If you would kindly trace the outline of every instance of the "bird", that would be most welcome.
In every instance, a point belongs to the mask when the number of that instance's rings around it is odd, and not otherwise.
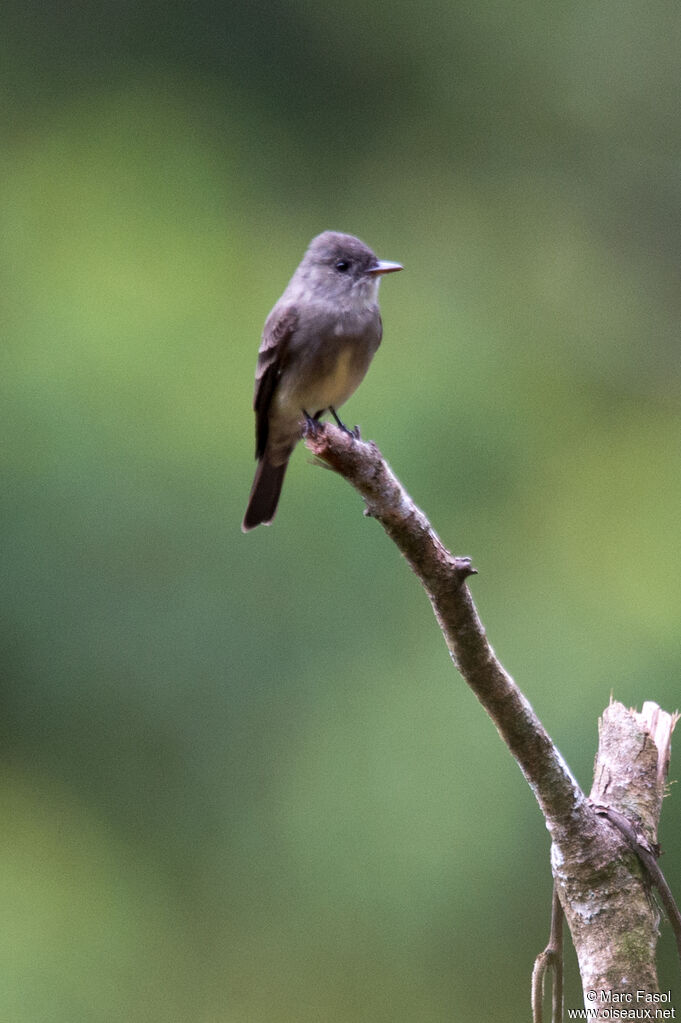
[[[347,429],[337,415],[337,409],[353,394],[363,379],[382,338],[382,323],[378,302],[378,286],[383,275],[404,269],[399,263],[379,260],[371,249],[356,236],[327,230],[313,238],[286,289],[266,319],[257,361],[254,398],[257,468],[241,530],[248,532],[260,524],[271,524],[276,511],[288,462],[306,422],[317,421],[328,410],[342,429]]]

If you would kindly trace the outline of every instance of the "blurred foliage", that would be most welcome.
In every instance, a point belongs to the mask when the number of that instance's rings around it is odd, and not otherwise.
[[[252,376],[261,325],[313,234],[328,227],[353,232],[408,271],[381,286],[386,341],[345,417],[375,439],[450,547],[472,556],[481,574],[471,583],[492,640],[586,788],[596,747],[597,717],[610,698],[677,707],[680,659],[679,267],[680,263],[679,12],[667,3],[471,4],[314,5],[298,0],[252,5],[111,2],[45,6],[8,0],[0,36],[2,119],[0,218],[3,507],[2,748],[4,976],[0,1016],[15,1023],[91,1021],[422,1021],[527,1019],[531,962],[546,940],[550,905],[549,842],[533,798],[489,723],[452,669],[423,593],[345,484],[295,455],[276,524],[244,538],[239,525],[253,470]],[[680,795],[673,787],[662,818],[663,868],[681,893]],[[679,988],[673,942],[662,924],[661,985]],[[579,1005],[579,985],[572,961],[567,1004]]]

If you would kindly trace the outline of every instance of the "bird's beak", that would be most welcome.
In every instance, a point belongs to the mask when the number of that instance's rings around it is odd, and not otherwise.
[[[384,261],[378,260],[374,266],[368,268],[367,273],[377,276],[388,273],[399,271],[403,269],[402,265],[394,262]]]

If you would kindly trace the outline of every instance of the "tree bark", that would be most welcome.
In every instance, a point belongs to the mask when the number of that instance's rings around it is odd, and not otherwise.
[[[360,493],[366,505],[365,514],[378,520],[413,569],[425,589],[456,667],[481,702],[532,788],[552,839],[551,862],[554,880],[578,956],[587,1009],[596,1010],[590,1019],[609,1018],[614,1006],[632,1008],[654,1004],[641,999],[659,997],[655,955],[659,919],[641,863],[618,827],[605,815],[608,808],[625,816],[636,836],[654,850],[668,764],[671,734],[676,718],[647,703],[641,715],[612,702],[600,721],[600,743],[591,798],[587,798],[522,692],[494,654],[466,583],[475,572],[469,558],[455,557],[446,548],[421,510],[417,507],[372,442],[366,443],[328,423],[306,428],[305,445],[321,462],[337,471]]]

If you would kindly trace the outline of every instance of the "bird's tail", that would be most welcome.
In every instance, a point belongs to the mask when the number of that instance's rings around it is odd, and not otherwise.
[[[242,531],[246,533],[260,524],[270,524],[274,517],[279,499],[284,478],[288,463],[288,458],[282,465],[273,466],[264,455],[258,464],[248,504],[242,525]]]

